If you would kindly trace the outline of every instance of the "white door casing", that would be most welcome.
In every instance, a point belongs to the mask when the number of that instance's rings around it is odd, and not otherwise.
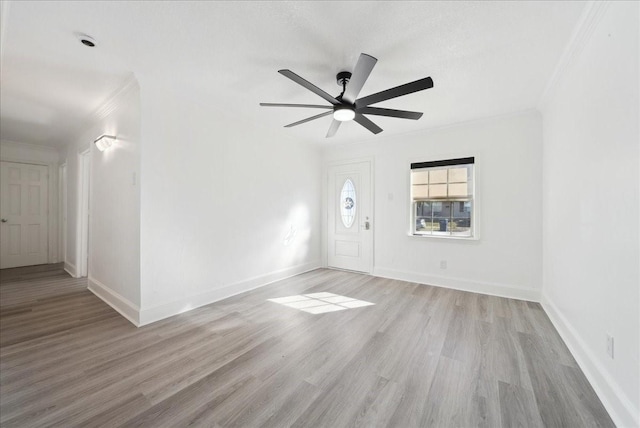
[[[371,175],[371,161],[362,161],[347,164],[333,165],[328,166],[328,199],[327,204],[328,214],[327,261],[329,267],[369,273],[373,270],[373,221]]]
[[[2,161],[0,165],[0,217],[2,221],[0,225],[0,268],[7,268],[43,264],[48,263],[48,167],[43,165],[36,165]]]
[[[80,221],[78,223],[79,228],[78,239],[78,255],[77,277],[87,277],[89,272],[89,259],[90,205],[90,187],[91,165],[91,149],[87,150],[79,154],[79,161],[80,167],[79,176],[80,184],[79,182],[80,196],[79,217]]]
[[[67,263],[67,166],[66,163],[59,166],[59,176],[58,174],[59,182],[59,226],[60,230],[59,235],[59,261]]]

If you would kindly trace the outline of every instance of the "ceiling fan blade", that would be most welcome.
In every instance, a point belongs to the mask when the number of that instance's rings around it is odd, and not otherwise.
[[[383,131],[382,129],[370,120],[361,114],[360,113],[356,113],[354,120],[361,125],[366,128],[370,131],[375,134],[377,134]]]
[[[328,138],[333,137],[336,133],[342,122],[335,119],[334,119],[331,124],[327,133],[326,138]]]
[[[417,120],[421,118],[423,114],[422,112],[407,111],[401,110],[391,109],[372,107],[367,106],[356,110],[358,113],[392,117],[397,118],[401,118],[408,119]]]
[[[329,94],[296,74],[291,71],[287,69],[277,71],[281,74],[287,77],[302,86],[318,95],[329,102],[334,105],[339,105],[340,103],[337,99],[333,97]]]
[[[433,82],[430,76],[422,79],[373,94],[356,100],[356,106],[366,106],[390,99],[398,97],[419,91],[431,88],[433,87]]]
[[[301,104],[293,104],[271,103],[260,103],[260,106],[273,107],[295,107],[312,108],[331,109],[334,107],[330,106],[321,105]]]
[[[377,59],[369,55],[361,53],[345,91],[342,99],[348,103],[353,104],[370,74],[377,61]]]
[[[295,126],[326,116],[333,114],[333,111],[327,111],[329,112],[324,112],[319,114],[299,121],[287,125],[284,127],[291,127]]]

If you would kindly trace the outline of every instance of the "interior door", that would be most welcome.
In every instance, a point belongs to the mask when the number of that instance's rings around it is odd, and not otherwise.
[[[369,273],[372,269],[373,261],[373,229],[371,186],[371,162],[366,161],[328,166],[328,231],[327,260],[330,267]]]
[[[0,268],[7,268],[48,263],[48,175],[46,166],[2,161],[0,167]]]

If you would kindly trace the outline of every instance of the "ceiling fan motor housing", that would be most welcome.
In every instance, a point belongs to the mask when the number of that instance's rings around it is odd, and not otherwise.
[[[343,72],[339,72],[336,76],[337,84],[344,87],[349,81],[351,79],[352,73],[347,71],[341,71]]]

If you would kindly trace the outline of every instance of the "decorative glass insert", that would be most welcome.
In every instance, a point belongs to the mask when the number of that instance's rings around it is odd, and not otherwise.
[[[339,204],[340,204],[340,210],[342,223],[346,228],[350,228],[354,223],[356,211],[356,193],[354,184],[350,179],[346,179],[342,187]]]

